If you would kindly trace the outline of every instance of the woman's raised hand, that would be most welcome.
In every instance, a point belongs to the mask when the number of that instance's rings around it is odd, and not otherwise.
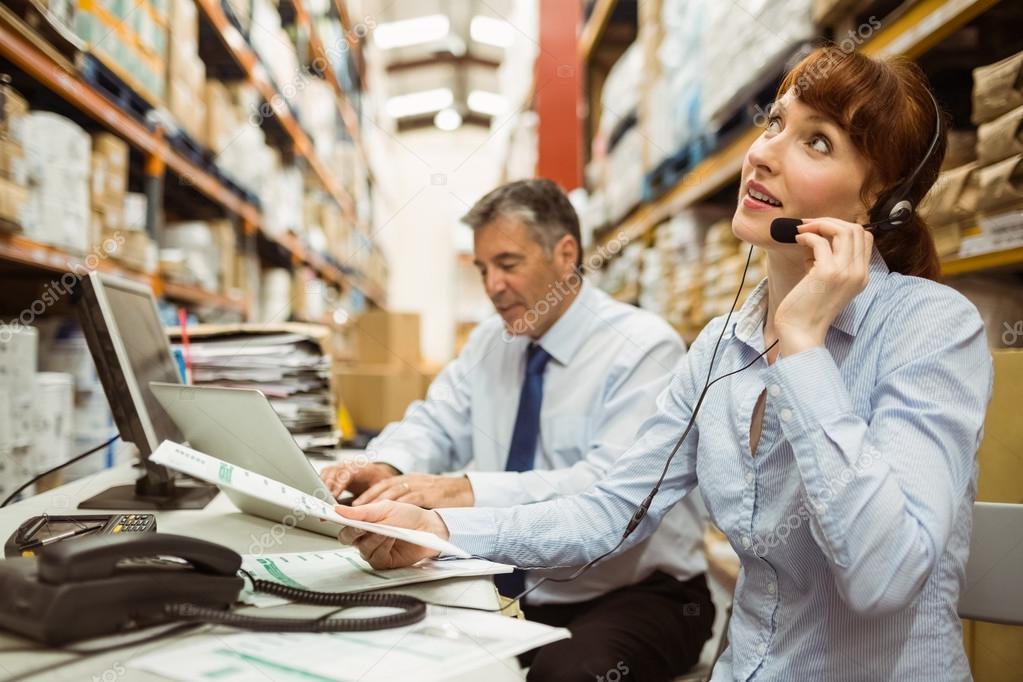
[[[780,353],[789,356],[823,344],[829,327],[842,310],[865,288],[869,280],[869,266],[873,245],[873,235],[860,225],[833,218],[814,218],[803,222],[798,228],[796,242],[805,247],[807,273],[781,302],[776,310],[774,324],[780,340]]]

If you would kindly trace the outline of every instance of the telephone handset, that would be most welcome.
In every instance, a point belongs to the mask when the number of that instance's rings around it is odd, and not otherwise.
[[[424,619],[427,604],[411,596],[377,593],[319,593],[252,578],[241,567],[241,556],[226,547],[195,538],[159,533],[100,535],[58,544],[39,557],[15,557],[0,562],[0,627],[47,644],[55,645],[177,621],[205,622],[245,629],[275,632],[320,632],[365,631],[409,625]],[[297,603],[346,608],[357,606],[382,607],[399,611],[382,616],[333,618],[324,616],[308,619],[254,617],[230,612],[245,583],[239,572],[250,578],[254,591],[275,594]]]
[[[240,594],[245,581],[236,574],[241,565],[241,557],[225,547],[194,538],[158,533],[126,536],[97,536],[57,545],[39,558],[13,558],[0,562],[0,593],[10,596],[0,604],[0,626],[36,640],[57,644],[146,627],[180,619],[166,609],[168,605],[187,603],[219,610],[228,610]]]
[[[59,584],[112,578],[119,573],[133,570],[159,572],[186,568],[182,563],[157,559],[146,561],[142,557],[174,557],[189,563],[194,571],[206,575],[232,578],[232,583],[241,589],[243,580],[236,575],[241,565],[241,556],[224,546],[194,538],[167,534],[153,533],[125,542],[93,541],[84,540],[77,543],[64,543],[42,556],[38,568],[40,582]],[[140,559],[125,558],[125,544],[130,544],[131,553]]]

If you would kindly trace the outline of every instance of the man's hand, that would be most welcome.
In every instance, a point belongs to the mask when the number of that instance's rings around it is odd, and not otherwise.
[[[417,505],[428,509],[448,507],[474,507],[475,500],[471,483],[467,477],[444,476],[424,474],[410,474],[386,478],[374,484],[353,501],[353,506],[361,505],[384,500],[392,500]]]
[[[375,569],[386,569],[410,566],[425,558],[438,556],[438,551],[351,527],[345,527],[338,536],[341,542],[358,548],[362,556]],[[359,507],[336,506],[335,511],[344,518],[430,532],[445,540],[449,539],[449,532],[444,522],[436,512],[423,509],[417,506],[389,501],[384,501]]]
[[[397,476],[401,473],[391,465],[353,460],[340,462],[323,469],[320,474],[322,480],[336,499],[346,490],[358,496],[375,484],[387,478]]]

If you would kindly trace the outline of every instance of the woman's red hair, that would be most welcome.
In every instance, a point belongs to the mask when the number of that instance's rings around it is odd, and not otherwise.
[[[778,90],[778,98],[791,90],[800,101],[834,120],[846,131],[857,150],[869,161],[870,169],[861,196],[868,207],[884,204],[922,161],[933,138],[937,120],[926,77],[915,63],[901,58],[875,59],[857,52],[846,52],[834,46],[816,48],[787,74]],[[874,230],[875,242],[891,271],[932,279],[940,277],[940,262],[930,230],[922,218],[915,214],[910,221],[890,230]],[[946,137],[944,124],[935,150],[904,197],[917,206],[937,179],[946,148]]]

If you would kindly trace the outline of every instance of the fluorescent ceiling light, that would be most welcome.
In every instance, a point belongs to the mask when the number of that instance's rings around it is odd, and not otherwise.
[[[454,108],[445,108],[438,112],[434,119],[434,125],[442,131],[452,131],[457,129],[462,123],[462,117]]]
[[[510,47],[514,39],[514,28],[508,22],[481,15],[477,15],[472,18],[470,25],[470,36],[472,40],[504,48]]]
[[[448,35],[450,28],[449,17],[439,14],[379,24],[374,30],[373,38],[376,45],[383,50],[431,42],[442,39]]]
[[[453,102],[453,95],[451,90],[447,88],[431,89],[389,98],[385,105],[386,114],[394,119],[433,112],[449,107]]]
[[[504,96],[494,93],[482,90],[474,90],[469,93],[467,100],[467,105],[471,110],[494,117],[500,116],[505,113],[507,106],[507,101]]]

